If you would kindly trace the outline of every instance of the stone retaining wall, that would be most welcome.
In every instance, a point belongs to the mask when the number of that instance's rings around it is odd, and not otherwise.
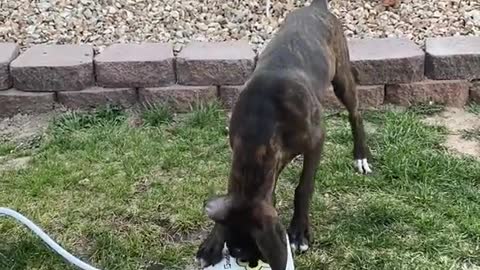
[[[96,56],[92,47],[88,45],[37,45],[20,54],[18,46],[10,43],[0,43],[0,117],[21,113],[35,113],[44,112],[62,106],[73,109],[87,109],[109,104],[114,104],[129,107],[139,102],[169,104],[179,111],[186,111],[195,103],[219,99],[228,109],[233,105],[244,83],[255,67],[256,55],[247,43],[240,41],[216,43],[204,43],[194,42],[185,47],[175,58],[171,44],[150,43],[140,44],[114,44]],[[480,37],[450,37],[427,39],[424,51],[410,40],[393,38],[349,40],[351,60],[357,76],[359,97],[362,108],[377,107],[385,103],[407,106],[428,102],[432,102],[459,107],[463,106],[469,101],[480,101],[480,75]],[[339,103],[330,88],[325,98],[325,107],[340,107]]]

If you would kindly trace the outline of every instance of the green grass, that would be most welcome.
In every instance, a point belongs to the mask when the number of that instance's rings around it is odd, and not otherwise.
[[[225,191],[229,169],[230,153],[225,125],[227,118],[217,105],[197,107],[193,113],[174,117],[168,110],[156,107],[142,114],[144,125],[137,128],[129,127],[126,113],[113,108],[107,108],[91,114],[69,113],[55,119],[35,150],[30,152],[34,158],[29,167],[20,171],[0,171],[0,205],[14,208],[32,219],[68,250],[102,269],[141,269],[152,263],[161,265],[168,269],[181,269],[193,263],[193,257],[203,235],[212,225],[202,211],[203,202],[211,195]],[[441,145],[446,133],[445,128],[425,126],[420,119],[426,112],[410,111],[403,112],[367,112],[364,118],[378,127],[369,137],[373,155],[374,174],[367,177],[356,175],[352,165],[352,138],[345,113],[327,118],[328,133],[324,156],[316,180],[316,191],[312,204],[312,224],[316,241],[307,254],[296,256],[296,269],[459,269],[464,265],[480,265],[480,161],[457,157],[448,153]],[[28,231],[12,221],[0,219],[0,269],[33,269],[42,270],[71,269]],[[277,189],[279,210],[286,225],[291,215],[293,193],[301,167],[295,162],[284,171]],[[13,145],[1,144],[0,154],[10,158]]]
[[[471,113],[478,115],[480,115],[480,104],[476,103],[471,103],[473,104],[469,104],[469,107],[468,105],[467,110]]]
[[[0,143],[0,156],[8,155],[9,154],[13,152],[15,148],[15,146],[10,143]]]
[[[480,142],[480,128],[473,128],[475,129],[464,130],[462,136],[464,139],[471,140],[476,140]],[[480,117],[480,104],[472,103],[467,107],[467,111],[473,114],[479,115]]]
[[[464,139],[471,140],[476,140],[480,142],[480,128],[475,128],[473,129],[463,130],[463,132],[462,136]]]
[[[421,105],[416,105],[408,108],[408,112],[409,111],[416,114],[429,116],[440,113],[444,111],[445,111],[445,106],[441,104],[419,104]]]
[[[173,120],[173,114],[171,109],[165,106],[161,106],[154,104],[146,106],[145,110],[142,111],[141,116],[145,124],[151,126],[155,127],[159,126],[163,124],[167,124]]]

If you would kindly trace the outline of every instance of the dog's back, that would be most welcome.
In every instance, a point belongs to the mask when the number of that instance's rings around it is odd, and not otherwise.
[[[312,87],[315,87],[318,92],[330,84],[333,78],[336,52],[331,50],[341,50],[345,45],[343,42],[343,31],[340,24],[335,16],[329,11],[325,0],[314,0],[310,6],[304,7],[291,12],[286,18],[284,23],[272,40],[260,55],[255,73],[260,73],[264,70],[279,72],[286,72],[291,73],[291,76],[303,76],[295,72],[304,73],[311,81]]]
[[[256,68],[241,94],[233,111],[231,122],[231,139],[236,137],[245,142],[252,142],[259,139],[263,134],[264,139],[256,145],[268,145],[272,134],[287,133],[288,141],[279,138],[284,149],[295,149],[300,151],[309,146],[297,145],[306,141],[299,138],[291,138],[307,134],[311,134],[309,128],[311,121],[319,121],[320,103],[324,90],[330,85],[334,75],[335,57],[335,52],[331,50],[333,44],[338,42],[338,33],[343,34],[337,27],[336,17],[329,12],[325,0],[314,0],[311,6],[301,8],[290,13],[276,35],[264,50],[259,57]],[[285,153],[285,160],[296,154],[296,153]],[[286,122],[289,126],[281,126]]]

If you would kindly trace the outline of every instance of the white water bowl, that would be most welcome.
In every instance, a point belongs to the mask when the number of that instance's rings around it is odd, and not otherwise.
[[[203,269],[206,270],[224,270],[228,269],[233,270],[269,270],[272,268],[266,263],[260,260],[256,267],[249,267],[248,263],[240,262],[237,258],[231,257],[225,244],[223,254],[224,252],[224,258],[220,262],[215,265]],[[294,263],[292,254],[288,237],[287,235],[287,248],[288,254],[287,265],[286,270],[294,270]]]

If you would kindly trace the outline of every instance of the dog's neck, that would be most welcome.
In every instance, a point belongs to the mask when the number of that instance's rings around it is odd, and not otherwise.
[[[229,182],[229,192],[236,194],[249,199],[265,200],[271,202],[281,161],[278,156],[271,152],[271,149],[265,151],[264,147],[259,147],[254,150],[240,149],[234,149],[234,153]]]

